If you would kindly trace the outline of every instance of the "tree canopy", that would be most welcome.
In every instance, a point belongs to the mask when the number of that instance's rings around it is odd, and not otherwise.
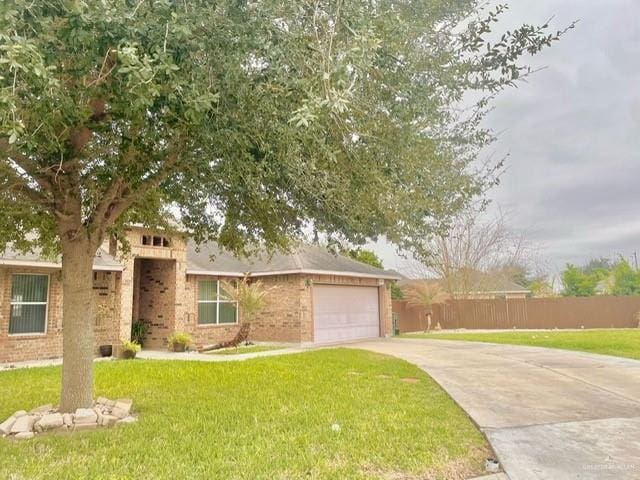
[[[383,264],[379,257],[373,251],[361,248],[357,248],[353,249],[348,249],[348,255],[353,259],[380,269],[384,268]]]
[[[630,295],[640,295],[640,272],[635,268],[624,258],[620,258],[616,261],[604,258],[591,259],[582,268],[569,264],[562,273],[562,279],[564,287],[563,295],[568,296],[615,295],[623,296]]]
[[[302,234],[305,225],[358,242],[382,233],[406,248],[435,230],[491,182],[490,172],[470,169],[479,149],[492,139],[479,125],[486,101],[466,117],[455,110],[465,93],[476,90],[493,94],[528,71],[519,61],[522,55],[535,53],[558,37],[541,28],[526,25],[490,45],[485,40],[503,7],[477,18],[475,1],[356,2],[192,1],[125,1],[105,2],[12,0],[3,4],[0,33],[0,151],[1,195],[0,243],[12,241],[27,249],[35,239],[41,248],[56,248],[59,236],[81,231],[97,241],[126,222],[136,220],[151,225],[163,225],[169,209],[198,240],[213,238],[237,252],[253,241],[279,246]],[[462,21],[466,27],[453,33]]]

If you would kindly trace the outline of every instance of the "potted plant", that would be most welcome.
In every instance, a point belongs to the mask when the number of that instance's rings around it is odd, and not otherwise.
[[[131,332],[131,340],[138,344],[142,347],[144,339],[148,332],[148,324],[141,320],[137,320],[133,322]]]
[[[175,352],[183,352],[191,345],[192,341],[192,337],[188,333],[182,332],[176,332],[168,338],[168,343],[171,350]]]
[[[124,359],[131,359],[135,358],[137,353],[141,350],[141,346],[137,343],[133,341],[123,341],[121,347],[121,354]]]
[[[111,357],[113,353],[113,346],[111,345],[99,345],[99,350],[101,357]]]

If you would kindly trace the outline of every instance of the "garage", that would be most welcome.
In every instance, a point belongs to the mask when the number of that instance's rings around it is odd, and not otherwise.
[[[337,285],[313,285],[314,334],[314,343],[322,344],[343,342],[360,339],[375,338],[380,336],[380,324],[378,287],[347,286]]]

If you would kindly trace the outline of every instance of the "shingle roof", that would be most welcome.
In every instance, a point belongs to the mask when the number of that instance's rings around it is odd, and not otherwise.
[[[52,268],[61,268],[61,263],[60,258],[48,259],[43,258],[37,251],[27,253],[23,253],[16,251],[9,247],[7,247],[4,252],[0,252],[0,265],[28,266],[33,264],[38,266]],[[94,270],[115,271],[119,271],[123,270],[122,265],[104,249],[99,248],[94,258],[93,265]]]
[[[198,245],[190,239],[187,244],[187,269],[188,273],[209,273],[226,274],[232,276],[242,276],[249,271],[247,265],[231,254],[221,249],[214,242]]]
[[[471,291],[469,293],[475,294],[482,293],[530,293],[530,290],[507,278],[497,277],[498,278],[488,277],[488,280],[484,279],[471,280],[469,283]],[[401,286],[405,285],[409,285],[413,282],[420,281],[424,281],[436,283],[442,283],[442,280],[433,278],[419,279],[411,279],[405,278],[398,282]]]
[[[265,255],[244,259],[240,259],[220,248],[212,242],[197,246],[191,239],[187,245],[187,273],[235,276],[243,276],[247,273],[257,276],[292,273],[331,274],[389,279],[397,279],[401,277],[395,272],[385,271],[357,261],[345,256],[334,254],[319,246],[304,244],[300,246],[291,254],[275,253],[270,257]],[[34,265],[50,268],[61,268],[60,258],[49,260],[45,259],[37,252],[24,254],[7,248],[4,252],[0,252],[0,265]],[[123,269],[122,265],[101,247],[94,258],[94,270],[119,271]]]
[[[336,255],[319,246],[306,244],[301,245],[291,254],[275,253],[271,257],[264,255],[241,260],[222,250],[215,243],[208,243],[197,247],[195,243],[190,241],[187,248],[187,273],[214,274],[234,274],[239,276],[250,272],[252,276],[258,276],[289,273],[300,273],[337,274],[341,275],[396,279],[397,275],[354,260],[342,255]]]

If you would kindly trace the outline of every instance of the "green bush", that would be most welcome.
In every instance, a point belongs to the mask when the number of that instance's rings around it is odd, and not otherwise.
[[[148,325],[144,321],[140,320],[133,321],[132,327],[131,340],[136,343],[142,346],[144,338],[148,332]]]
[[[183,332],[176,332],[168,338],[168,342],[171,347],[175,347],[177,345],[183,345],[187,347],[192,344],[192,338],[190,334]]]
[[[127,351],[136,353],[140,351],[142,346],[138,343],[134,341],[123,341],[121,347],[123,351]]]

